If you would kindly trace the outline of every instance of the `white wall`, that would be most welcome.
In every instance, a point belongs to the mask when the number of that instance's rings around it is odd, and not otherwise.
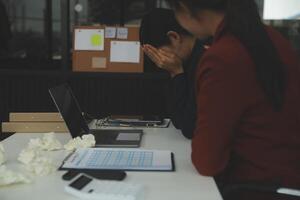
[[[264,5],[264,19],[270,20],[272,19],[276,20],[285,19],[296,19],[296,18],[300,19],[300,0],[265,0]]]

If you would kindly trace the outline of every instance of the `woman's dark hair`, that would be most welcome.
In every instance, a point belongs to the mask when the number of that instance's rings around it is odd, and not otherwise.
[[[182,27],[180,26],[175,17],[174,11],[169,9],[168,9],[157,8],[152,10],[143,17],[140,29],[140,40],[142,44],[150,44],[156,47],[161,47],[161,46],[170,44],[170,41],[167,35],[168,32],[171,31],[177,32],[178,34],[186,36],[192,36],[191,34]]]
[[[182,9],[182,5],[185,5],[191,13],[191,14],[196,16],[196,13],[202,10],[212,10],[225,13],[225,25],[227,30],[240,40],[242,44],[246,47],[256,66],[256,71],[257,79],[270,103],[275,111],[280,111],[283,107],[285,88],[285,71],[283,63],[281,60],[277,51],[267,32],[259,14],[257,5],[254,0],[167,0],[172,8],[179,11]]]

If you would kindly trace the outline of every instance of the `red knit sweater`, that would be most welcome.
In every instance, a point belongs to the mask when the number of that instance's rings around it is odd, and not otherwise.
[[[210,176],[222,176],[224,182],[229,183],[243,181],[252,181],[279,182],[286,186],[300,187],[300,182],[300,75],[300,67],[298,58],[288,41],[270,27],[266,28],[286,68],[287,80],[287,86],[284,106],[282,112],[274,112],[257,81],[254,62],[245,48],[238,39],[224,29],[224,25],[220,25],[213,44],[204,55],[199,64],[196,75],[197,120],[192,145],[192,161],[200,174]]]

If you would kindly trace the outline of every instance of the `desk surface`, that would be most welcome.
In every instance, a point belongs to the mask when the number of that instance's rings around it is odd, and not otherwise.
[[[123,181],[127,182],[142,183],[145,187],[145,200],[166,200],[164,199],[180,200],[184,199],[195,200],[203,199],[208,200],[220,200],[222,199],[213,178],[200,176],[193,167],[190,157],[191,152],[190,141],[185,139],[178,130],[172,127],[165,129],[160,129],[150,128],[144,129],[144,137],[142,143],[142,148],[152,149],[169,150],[173,151],[175,155],[176,172],[127,172],[127,178]],[[64,187],[67,183],[60,178],[64,172],[58,171],[51,175],[44,177],[36,177],[32,184],[16,185],[0,188],[0,199],[3,200],[29,199],[34,200],[50,200],[57,199],[62,200],[77,199],[64,193]],[[19,153],[28,143],[30,138],[40,137],[42,134],[26,134],[18,133],[3,141],[3,143],[6,153],[7,160],[6,164],[9,169],[20,169],[20,166],[16,160]],[[67,153],[62,151],[52,152],[56,164],[59,165]],[[65,133],[57,134],[57,138],[64,144],[70,139],[70,135]]]

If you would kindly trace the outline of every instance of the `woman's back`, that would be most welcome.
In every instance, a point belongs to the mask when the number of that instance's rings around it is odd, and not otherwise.
[[[244,181],[258,181],[277,182],[287,186],[300,186],[300,123],[299,108],[300,104],[299,59],[288,42],[277,32],[271,28],[266,29],[284,65],[286,74],[286,89],[282,111],[275,112],[257,81],[255,65],[250,55],[240,41],[221,26],[212,46],[204,56],[199,66],[196,78],[198,113],[197,126],[193,143],[192,159],[199,172],[206,175],[212,175],[221,174],[223,181],[228,183]]]

